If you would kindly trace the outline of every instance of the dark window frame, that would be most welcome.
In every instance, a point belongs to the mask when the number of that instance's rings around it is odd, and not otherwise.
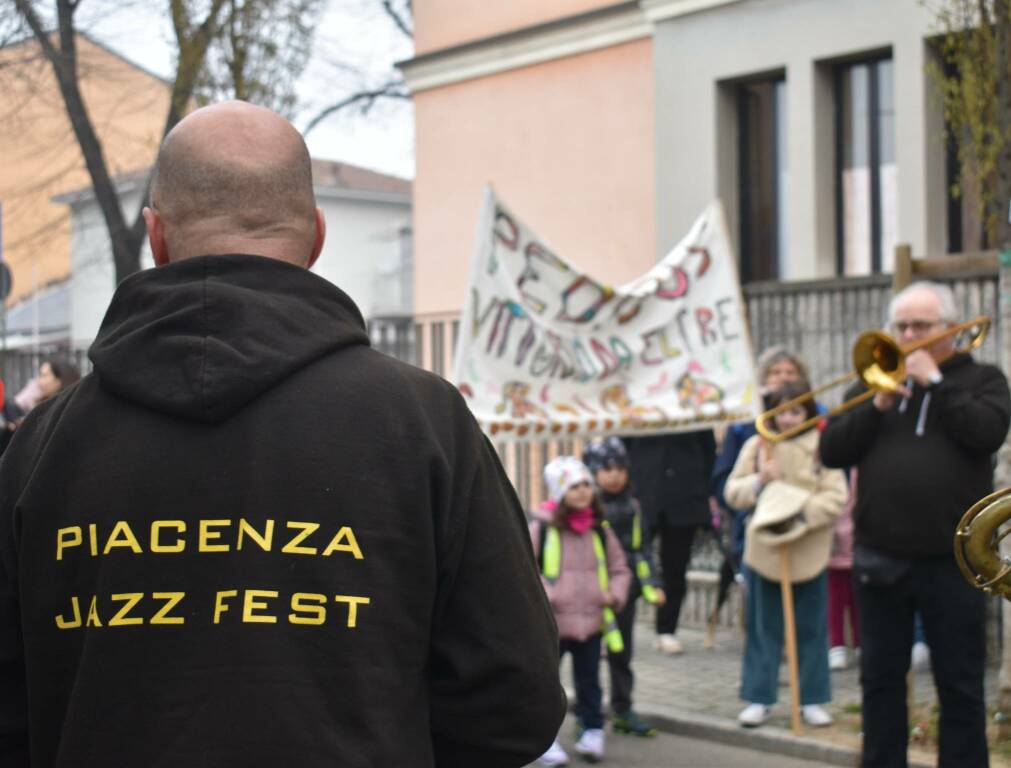
[[[780,232],[779,226],[781,213],[779,209],[781,189],[778,170],[780,165],[779,134],[782,127],[775,104],[771,108],[771,148],[771,192],[772,210],[769,249],[771,253],[771,274],[761,274],[756,267],[755,254],[750,250],[755,241],[755,233],[752,227],[752,217],[746,214],[754,204],[751,193],[752,187],[749,132],[751,111],[748,99],[748,86],[759,84],[771,84],[774,102],[776,86],[782,85],[785,93],[787,74],[785,70],[780,69],[743,78],[727,83],[733,88],[737,137],[737,186],[739,221],[738,231],[740,247],[738,257],[739,273],[742,284],[756,281],[779,280],[783,266],[779,258],[780,246],[785,233]]]
[[[833,62],[834,117],[836,254],[836,275],[845,276],[845,230],[843,185],[844,155],[843,137],[844,133],[844,112],[842,100],[843,80],[845,72],[856,66],[868,65],[867,107],[868,123],[873,127],[880,118],[880,89],[878,64],[884,61],[895,61],[890,48],[839,60]],[[881,274],[883,258],[881,244],[882,231],[880,171],[881,139],[877,129],[869,130],[868,142],[870,177],[870,232],[871,274]]]

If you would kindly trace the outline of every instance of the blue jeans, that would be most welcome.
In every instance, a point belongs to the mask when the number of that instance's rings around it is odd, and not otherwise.
[[[777,702],[779,670],[783,652],[784,637],[782,600],[780,584],[766,579],[750,569],[746,569],[746,637],[740,694],[744,701],[769,705]],[[824,572],[813,579],[792,585],[797,641],[801,705],[820,704],[832,700],[828,657],[827,578]]]

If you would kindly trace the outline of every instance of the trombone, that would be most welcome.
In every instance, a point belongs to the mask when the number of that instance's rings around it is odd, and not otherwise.
[[[755,421],[756,430],[767,442],[776,443],[791,438],[812,427],[823,419],[840,414],[871,398],[879,391],[896,391],[905,377],[905,357],[912,352],[929,346],[942,339],[967,332],[971,335],[963,348],[956,348],[948,357],[960,352],[968,352],[977,348],[983,343],[991,325],[990,316],[982,315],[969,321],[949,327],[932,335],[903,346],[886,333],[874,330],[864,331],[857,339],[852,350],[853,370],[825,384],[762,413]],[[855,379],[860,379],[867,389],[823,414],[819,414],[783,432],[776,432],[769,422],[777,415],[815,398],[822,393]]]

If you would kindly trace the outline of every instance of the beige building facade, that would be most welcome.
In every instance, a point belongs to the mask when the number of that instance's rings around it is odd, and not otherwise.
[[[51,199],[60,194],[91,183],[52,71],[34,40],[0,49],[0,91],[5,96],[0,111],[0,197],[3,219],[3,257],[13,273],[13,289],[7,305],[15,305],[37,291],[67,279],[71,268],[70,216],[67,207]],[[77,38],[82,93],[102,145],[109,171],[113,176],[151,165],[159,147],[168,105],[169,84],[85,37]],[[125,210],[129,222],[137,211]]]
[[[481,187],[492,182],[502,200],[564,256],[606,282],[619,283],[644,271],[676,243],[707,204],[717,197],[724,203],[744,282],[811,279],[890,272],[895,244],[908,242],[918,256],[973,250],[982,244],[969,205],[948,193],[959,173],[927,67],[934,57],[930,43],[938,25],[920,0],[659,0],[489,4],[471,0],[419,0],[415,4],[418,55],[401,66],[416,103],[415,258],[415,307],[422,317],[453,313],[462,305]]]
[[[683,2],[654,0],[642,4],[654,26],[657,115],[657,209],[659,241],[671,242],[691,223],[695,210],[717,196],[725,203],[746,279],[804,279],[891,271],[894,245],[909,242],[915,254],[938,254],[948,251],[946,153],[943,119],[927,70],[936,24],[926,5],[916,0],[818,0],[713,2],[693,13],[678,13]],[[775,241],[770,253],[762,232]]]
[[[502,200],[560,254],[609,282],[621,283],[647,269],[657,250],[653,212],[655,207],[654,86],[652,79],[652,43],[637,4],[567,0],[551,3],[523,2],[491,4],[474,0],[415,2],[418,56],[403,66],[415,100],[417,174],[414,187],[415,309],[419,317],[458,311],[463,301],[482,188],[491,183]]]

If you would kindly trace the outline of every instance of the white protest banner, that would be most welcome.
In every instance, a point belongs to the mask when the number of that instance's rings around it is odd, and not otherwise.
[[[758,408],[753,359],[736,272],[721,206],[715,202],[700,216],[684,239],[645,275],[616,289],[587,276],[553,252],[497,200],[489,187],[485,195],[456,355],[454,380],[486,433],[500,441],[600,435],[688,431],[756,417]]]

